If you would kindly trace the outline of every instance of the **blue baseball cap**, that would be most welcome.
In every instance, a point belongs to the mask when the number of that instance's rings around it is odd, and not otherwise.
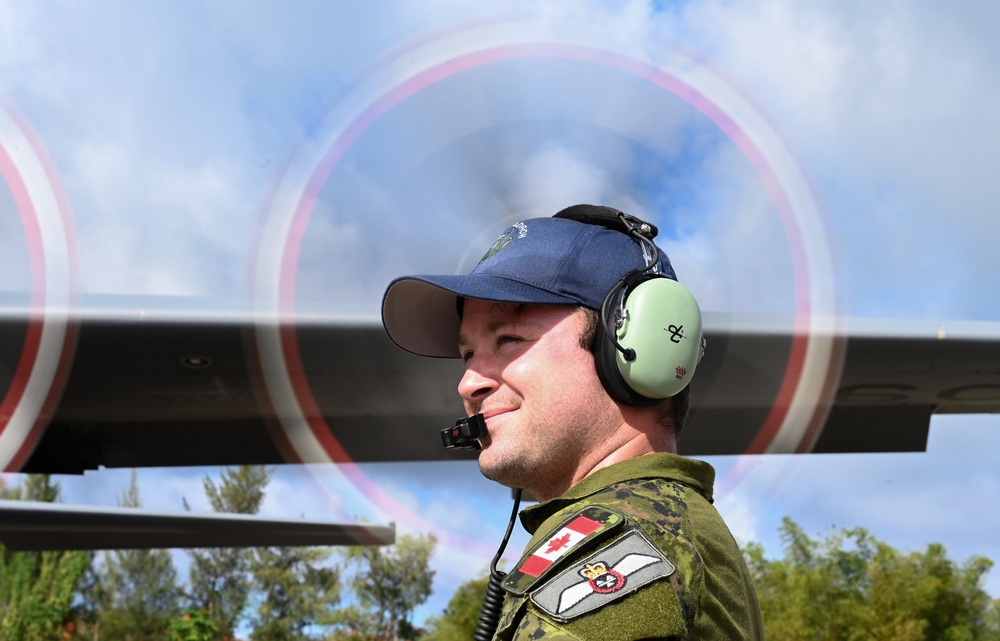
[[[528,219],[508,227],[487,252],[469,275],[416,275],[397,278],[389,284],[382,302],[382,323],[392,341],[408,351],[423,356],[459,358],[457,339],[460,329],[459,298],[473,298],[498,302],[581,306],[600,311],[607,293],[630,272],[644,268],[647,263],[640,243],[628,234],[600,225],[563,217],[567,213],[618,212],[609,208],[590,205],[579,205],[565,209],[553,217]],[[677,280],[665,252],[660,250],[658,263],[660,275]]]

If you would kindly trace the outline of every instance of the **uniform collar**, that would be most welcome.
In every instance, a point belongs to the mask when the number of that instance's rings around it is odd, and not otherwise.
[[[521,525],[532,535],[543,522],[558,511],[607,487],[624,481],[646,478],[664,478],[679,482],[702,494],[709,502],[713,501],[712,493],[715,475],[715,471],[710,464],[671,453],[654,453],[623,461],[597,470],[586,477],[561,496],[526,508],[520,514]]]

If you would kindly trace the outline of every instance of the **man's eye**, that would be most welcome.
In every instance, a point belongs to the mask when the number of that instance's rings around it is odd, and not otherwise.
[[[522,339],[520,337],[508,335],[503,335],[498,337],[497,342],[498,345],[502,345],[512,343],[516,343],[521,342]]]
[[[461,358],[465,364],[468,364],[471,359],[473,355],[473,351],[466,351],[461,354]]]

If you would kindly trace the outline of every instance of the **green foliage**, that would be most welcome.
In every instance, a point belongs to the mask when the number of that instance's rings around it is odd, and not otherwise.
[[[18,499],[26,501],[46,502],[51,503],[57,502],[61,491],[61,486],[57,483],[53,483],[50,475],[30,474],[25,477],[21,485],[18,489]]]
[[[261,596],[255,613],[249,617],[254,629],[250,636],[253,641],[288,641],[308,639],[307,628],[325,628],[333,623],[331,611],[340,599],[340,578],[338,568],[320,565],[330,557],[330,550],[323,548],[296,547],[292,548],[261,548],[255,550],[251,566],[254,582]]]
[[[0,641],[27,639],[37,640],[60,639],[65,625],[71,621],[71,604],[78,581],[90,565],[90,554],[80,551],[11,552],[0,546]],[[46,475],[28,475],[19,488],[4,490],[4,498],[53,502],[58,499],[59,487]]]
[[[203,485],[210,504],[215,512],[247,514],[255,514],[259,511],[265,496],[265,490],[273,475],[275,469],[260,465],[246,465],[224,470],[220,485],[216,485],[208,475],[204,478]]]
[[[170,553],[166,550],[116,550],[105,554],[95,595],[99,613],[100,637],[136,641],[167,638],[170,620],[179,614],[179,592],[176,581],[176,573]],[[129,489],[118,499],[119,507],[141,507],[134,470]]]
[[[489,576],[485,575],[462,584],[450,600],[442,615],[428,620],[429,631],[424,641],[468,641],[472,639],[477,625],[487,587]]]
[[[220,637],[218,628],[211,618],[209,613],[203,610],[191,610],[171,620],[169,624],[170,637],[171,641],[214,641]]]
[[[51,639],[60,638],[63,627],[71,619],[70,606],[77,581],[89,565],[90,559],[86,552],[76,551],[19,552],[9,553],[0,546],[3,561],[0,565],[0,607],[4,611],[0,623],[0,639]]]
[[[944,547],[933,543],[925,551],[905,554],[872,537],[865,529],[838,530],[822,541],[811,540],[797,524],[785,517],[781,530],[784,547],[784,559],[767,560],[760,545],[750,544],[744,551],[756,583],[768,640],[775,641],[836,640],[909,641],[936,640],[971,641],[1000,638],[996,605],[982,588],[982,579],[993,563],[984,557],[973,557],[960,567],[946,557]]]
[[[354,637],[375,640],[415,639],[419,635],[410,618],[415,608],[426,601],[431,593],[434,572],[428,566],[436,544],[436,539],[432,534],[424,536],[402,535],[394,546],[385,548],[373,547],[350,547],[345,554],[345,560],[359,568],[349,582],[357,597],[357,604],[337,612],[337,622],[340,629],[349,630]]]
[[[191,608],[204,612],[210,618],[219,634],[224,637],[233,637],[236,626],[245,608],[252,586],[250,573],[253,551],[249,549],[223,548],[190,550],[190,563],[188,599]],[[242,466],[235,468],[228,468],[223,472],[221,482],[217,485],[208,475],[204,478],[203,485],[209,502],[215,512],[230,513],[257,514],[265,496],[265,490],[274,472],[263,466]]]

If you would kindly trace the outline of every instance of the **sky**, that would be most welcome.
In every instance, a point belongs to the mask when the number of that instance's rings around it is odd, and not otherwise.
[[[602,202],[654,221],[679,276],[709,312],[792,315],[806,290],[814,313],[866,318],[997,322],[1000,311],[993,275],[999,273],[1000,185],[994,175],[1000,161],[1000,46],[990,28],[1000,17],[994,2],[817,2],[541,2],[526,15],[519,3],[441,1],[357,3],[193,2],[147,5],[119,2],[71,5],[0,0],[0,105],[16,116],[52,162],[47,177],[65,196],[63,225],[73,242],[46,237],[46,264],[82,294],[180,296],[268,308],[287,292],[278,278],[282,257],[293,257],[294,307],[374,320],[386,283],[399,274],[465,272],[509,223],[578,202]],[[709,458],[725,483],[716,504],[740,541],[761,541],[770,554],[781,554],[777,529],[786,514],[814,535],[860,525],[894,546],[916,550],[940,541],[959,562],[977,553],[1000,561],[1000,514],[991,508],[1000,485],[996,415],[934,416],[926,453]],[[488,564],[511,510],[509,492],[480,478],[473,463],[365,465],[363,473],[386,494],[371,497],[336,469],[280,467],[263,508],[266,514],[396,522],[401,531],[439,533],[434,596],[420,614],[439,613],[456,587]],[[32,291],[33,246],[7,172],[8,190],[0,189],[0,293]],[[152,509],[179,510],[182,498],[207,511],[200,480],[218,469],[140,470],[143,504]],[[127,469],[60,478],[67,501],[111,506],[129,482]],[[768,180],[777,181],[791,200],[787,209],[775,203]],[[9,157],[23,152],[7,127],[0,140]],[[1000,570],[992,571],[985,586],[1000,598]]]

